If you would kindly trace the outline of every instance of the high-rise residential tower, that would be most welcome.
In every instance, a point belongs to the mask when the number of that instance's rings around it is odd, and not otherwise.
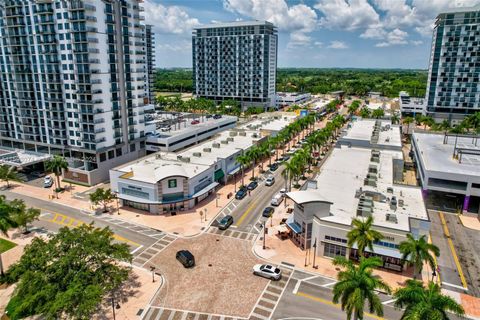
[[[139,0],[0,0],[0,146],[66,156],[70,166],[65,179],[91,185],[108,179],[108,170],[112,167],[136,158],[144,153],[144,104],[148,102],[145,24]]]
[[[446,119],[454,123],[461,121],[464,117],[474,113],[480,111],[480,5],[472,8],[459,8],[439,14],[434,27],[427,90],[427,113],[439,121]]]
[[[275,106],[275,90],[277,59],[277,30],[273,24],[265,21],[256,21],[242,22],[220,23],[196,28],[193,32],[192,44],[193,58],[193,74],[194,92],[196,96],[214,100],[219,102],[230,99],[236,100],[244,106],[262,106],[266,108]]]
[[[154,88],[155,62],[155,42],[154,33],[152,29],[153,25],[146,25],[145,28],[146,53],[147,65],[148,81],[147,85],[148,85],[147,91],[150,103],[154,103]]]

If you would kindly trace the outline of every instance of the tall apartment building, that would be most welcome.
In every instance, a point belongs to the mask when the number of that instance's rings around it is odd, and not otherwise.
[[[141,0],[0,0],[0,146],[66,156],[70,166],[65,179],[91,185],[107,179],[110,168],[135,159],[144,154],[144,104],[148,102],[145,27],[142,14]]]
[[[208,25],[197,28],[193,31],[192,43],[193,59],[193,78],[195,95],[220,102],[229,99],[233,99],[239,102],[244,106],[262,106],[266,108],[275,106],[275,89],[277,58],[277,30],[273,24],[265,21],[246,21]]]
[[[149,99],[149,103],[154,103],[154,88],[155,62],[155,42],[154,33],[152,29],[153,25],[146,25],[145,28],[146,53],[147,62],[148,84],[147,82],[148,87],[146,91]]]
[[[472,8],[459,8],[439,14],[434,27],[427,90],[427,113],[439,121],[446,119],[455,124],[466,116],[480,111],[480,5]]]

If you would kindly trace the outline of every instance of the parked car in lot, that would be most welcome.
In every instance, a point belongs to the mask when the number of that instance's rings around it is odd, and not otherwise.
[[[192,123],[190,124],[195,125],[200,123],[200,121],[198,120],[194,120],[190,122]]]
[[[209,114],[207,114],[206,117],[208,119],[213,117],[213,115]]]
[[[213,117],[213,119],[218,119],[222,118],[222,115],[220,114],[215,114]]]
[[[186,268],[190,268],[194,266],[195,266],[195,260],[193,254],[187,250],[181,250],[176,253],[176,259]]]
[[[270,167],[270,171],[274,172],[275,171],[278,169],[278,165],[277,163],[273,163]]]
[[[249,183],[247,187],[248,190],[253,190],[258,186],[258,182],[257,181],[253,181]]]
[[[278,193],[272,198],[271,203],[271,205],[275,206],[279,206],[283,200],[284,199],[284,195],[280,194],[282,193]]]
[[[265,185],[268,186],[272,186],[275,182],[275,178],[273,176],[269,176],[265,181]]]
[[[53,184],[53,178],[51,176],[47,176],[45,177],[44,178],[44,188],[50,188]]]
[[[218,223],[218,227],[220,230],[224,230],[228,229],[229,226],[233,224],[233,217],[231,215],[227,215],[221,219]]]
[[[287,189],[283,188],[279,190],[279,193],[283,196],[285,196],[286,192],[286,190]]]
[[[171,127],[169,126],[167,127],[162,127],[160,130],[163,132],[167,132],[171,131]]]
[[[260,276],[273,280],[279,280],[281,277],[281,270],[278,268],[274,266],[266,264],[262,265],[258,264],[253,267],[253,274],[256,275]]]
[[[263,210],[262,215],[263,217],[268,218],[272,216],[274,212],[274,208],[272,207],[267,207]]]
[[[240,200],[244,198],[247,194],[247,189],[245,188],[241,188],[243,189],[238,190],[236,194],[235,193],[235,198],[238,200]]]

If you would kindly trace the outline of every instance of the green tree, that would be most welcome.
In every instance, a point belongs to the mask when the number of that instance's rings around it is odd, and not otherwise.
[[[374,110],[373,109],[372,116],[373,118],[378,119],[383,117],[385,113],[383,109],[379,108]]]
[[[12,217],[16,223],[17,226],[23,228],[23,233],[28,233],[28,225],[34,221],[38,220],[40,214],[40,210],[36,208],[27,208],[25,203],[23,200],[15,199],[10,202],[10,206],[12,211]]]
[[[353,227],[347,234],[347,246],[351,249],[354,244],[358,245],[357,246],[358,253],[360,256],[364,256],[364,251],[367,247],[371,251],[373,251],[373,243],[382,239],[383,239],[383,235],[379,232],[373,229],[374,218],[370,216],[363,220],[357,218],[352,220]]]
[[[236,157],[236,161],[241,167],[242,174],[242,178],[241,182],[242,186],[245,186],[244,181],[245,171],[244,173],[245,168],[250,162],[250,158],[247,154],[243,154]]]
[[[11,188],[9,182],[12,181],[21,181],[21,180],[17,172],[15,167],[6,165],[0,165],[0,180],[5,181],[7,184],[7,188]]]
[[[337,274],[338,281],[333,288],[333,303],[341,303],[341,309],[347,313],[347,320],[354,319],[363,319],[365,305],[367,302],[369,312],[374,313],[379,316],[383,316],[383,306],[380,299],[375,290],[381,290],[390,294],[391,290],[387,283],[372,274],[373,268],[379,267],[383,265],[382,261],[379,257],[361,258],[358,267],[354,265],[352,261],[348,260],[343,257],[336,257],[333,264],[345,268]]]
[[[112,202],[115,198],[116,200],[116,195],[110,190],[112,189],[97,188],[94,192],[90,193],[89,197],[91,202],[95,205],[101,204],[103,207],[103,212],[108,212],[108,207],[107,209],[108,204]]]
[[[12,215],[13,210],[12,209],[10,203],[6,201],[6,199],[4,195],[0,195],[0,232],[5,236],[8,238],[8,232],[9,230],[17,227],[18,225]],[[1,253],[0,256],[0,274],[2,277],[4,276],[3,263],[2,264]]]
[[[400,120],[400,118],[398,114],[396,113],[394,113],[391,118],[392,125],[393,124],[398,124]]]
[[[367,107],[363,107],[360,111],[359,113],[360,117],[365,118],[369,118],[371,116],[371,112],[370,111]]]
[[[403,320],[415,320],[419,319],[426,320],[446,320],[451,319],[448,313],[452,313],[458,316],[463,316],[465,312],[462,306],[449,296],[442,294],[440,286],[433,282],[429,282],[426,288],[423,283],[419,281],[408,279],[406,287],[397,289],[394,295],[396,308],[405,309],[401,318]]]
[[[46,319],[92,319],[92,315],[97,312],[102,302],[106,296],[118,291],[129,276],[130,268],[124,266],[120,262],[131,262],[132,257],[126,244],[114,243],[113,232],[107,228],[102,229],[96,228],[92,225],[82,225],[76,228],[61,228],[57,234],[49,235],[48,239],[37,237],[26,247],[20,260],[10,267],[5,277],[5,281],[9,283],[18,283],[7,307],[10,319],[17,319],[35,315],[39,315]]]
[[[59,192],[61,190],[60,179],[61,174],[62,176],[62,170],[67,171],[68,171],[68,164],[67,160],[63,157],[58,155],[54,155],[51,159],[46,162],[45,166],[47,170],[52,172],[55,174],[56,178],[56,188]]]
[[[438,257],[440,255],[440,251],[438,247],[428,242],[425,235],[422,236],[416,240],[411,234],[407,234],[407,240],[403,241],[399,244],[399,250],[402,255],[402,259],[414,267],[414,279],[416,279],[418,274],[422,273],[424,262],[428,263],[433,271],[436,268],[435,263],[435,257]]]

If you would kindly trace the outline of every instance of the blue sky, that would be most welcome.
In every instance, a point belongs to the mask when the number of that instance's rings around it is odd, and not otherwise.
[[[241,20],[266,20],[274,23],[279,29],[278,63],[279,67],[314,67],[325,68],[329,67],[350,68],[411,68],[424,69],[428,68],[433,23],[437,14],[450,8],[477,5],[480,0],[144,0],[146,22],[154,25],[156,36],[156,59],[157,67],[191,67],[191,28],[204,24]]]

